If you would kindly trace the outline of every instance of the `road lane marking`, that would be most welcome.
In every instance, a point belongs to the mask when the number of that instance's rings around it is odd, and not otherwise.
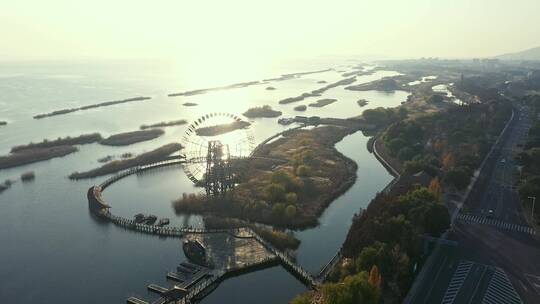
[[[528,234],[535,235],[536,231],[532,228],[528,226],[511,223],[495,219],[488,219],[484,216],[475,215],[459,214],[457,218],[458,220],[469,223],[476,223],[488,225],[505,230],[512,231],[520,232]]]

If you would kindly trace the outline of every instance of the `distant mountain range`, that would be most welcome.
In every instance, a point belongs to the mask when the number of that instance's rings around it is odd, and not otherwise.
[[[504,54],[494,57],[502,60],[539,60],[540,62],[540,47],[535,47],[537,48],[533,48],[518,52]]]

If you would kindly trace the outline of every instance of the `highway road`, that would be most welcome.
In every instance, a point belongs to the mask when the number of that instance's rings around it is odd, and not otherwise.
[[[514,157],[520,147],[526,140],[528,130],[532,124],[525,108],[516,111],[516,122],[509,129],[510,134],[502,144],[500,154],[492,160],[493,170],[483,189],[478,189],[482,195],[478,199],[465,206],[465,212],[457,217],[448,238],[457,241],[456,246],[446,245],[440,247],[428,268],[411,303],[540,303],[540,242],[537,232],[525,222],[518,194],[514,187],[518,173]],[[493,210],[493,216],[488,216],[489,210]]]
[[[475,215],[487,216],[490,209],[493,211],[493,218],[501,222],[523,225],[527,225],[522,215],[522,210],[518,194],[514,187],[518,176],[517,166],[515,162],[514,158],[520,148],[526,141],[528,131],[531,125],[531,120],[526,109],[516,111],[516,122],[510,130],[510,135],[502,146],[500,155],[496,162],[495,167],[484,195],[478,205],[473,206],[471,213]]]

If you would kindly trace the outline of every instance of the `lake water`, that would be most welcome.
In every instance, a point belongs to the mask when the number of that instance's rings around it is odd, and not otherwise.
[[[343,78],[337,71],[306,75],[295,79],[186,97],[166,97],[169,93],[274,77],[287,73],[333,68],[348,71],[357,63],[322,60],[290,64],[262,69],[255,75],[236,75],[235,79],[210,77],[211,81],[195,80],[165,65],[139,65],[131,63],[101,63],[92,65],[49,63],[0,65],[0,119],[10,123],[0,129],[0,154],[6,154],[12,146],[48,138],[94,132],[99,132],[104,136],[120,132],[137,130],[141,124],[182,119],[191,121],[207,113],[222,111],[239,115],[250,107],[268,104],[288,116],[299,115],[293,108],[298,105],[310,103],[321,98],[337,98],[337,102],[322,108],[308,108],[304,115],[313,115],[344,118],[359,115],[368,108],[397,106],[406,99],[408,93],[400,91],[391,94],[373,91],[361,92],[349,91],[339,87],[328,90],[322,96],[286,105],[278,105],[278,100],[311,91],[325,85],[316,82],[324,80],[330,83]],[[119,155],[126,152],[140,153],[170,142],[180,142],[186,126],[166,127],[166,134],[154,140],[123,147],[110,147],[93,144],[80,146],[80,151],[65,157],[0,171],[0,181],[19,178],[21,173],[31,170],[36,173],[36,180],[28,183],[17,182],[0,196],[0,294],[6,303],[71,303],[76,298],[78,303],[123,303],[128,296],[137,295],[150,299],[154,296],[146,292],[146,284],[155,283],[167,286],[165,274],[185,259],[178,239],[156,237],[127,231],[112,225],[99,222],[89,214],[85,195],[87,188],[102,181],[107,177],[72,182],[67,175],[99,166],[97,159],[109,155]],[[298,263],[314,273],[333,256],[344,240],[354,213],[367,206],[372,197],[390,181],[391,177],[366,149],[367,137],[358,132],[337,143],[337,149],[358,163],[357,181],[350,190],[331,204],[321,217],[319,227],[295,233],[302,243],[298,251]],[[184,192],[198,191],[178,166],[128,177],[109,187],[103,196],[113,207],[113,213],[129,217],[138,212],[148,213],[170,218],[173,225],[203,225],[200,216],[175,216],[170,203]],[[284,303],[306,288],[280,266],[225,280],[203,303]],[[151,100],[101,108],[38,120],[31,119],[33,115],[58,109],[132,97],[141,95],[152,96]],[[253,119],[251,129],[257,143],[287,127],[276,124],[276,118]],[[379,71],[371,75],[358,77],[357,84],[397,74],[391,71]],[[361,109],[355,102],[365,98],[370,103]],[[184,102],[199,103],[194,107],[183,107]],[[274,86],[276,90],[265,90],[266,86]]]

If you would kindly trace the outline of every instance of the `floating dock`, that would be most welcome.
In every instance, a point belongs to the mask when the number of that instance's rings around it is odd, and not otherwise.
[[[145,301],[135,297],[131,297],[127,299],[126,303],[131,304],[149,304],[149,302]]]
[[[159,285],[155,284],[151,284],[147,286],[147,289],[150,291],[158,294],[162,294],[168,291],[168,289]]]

